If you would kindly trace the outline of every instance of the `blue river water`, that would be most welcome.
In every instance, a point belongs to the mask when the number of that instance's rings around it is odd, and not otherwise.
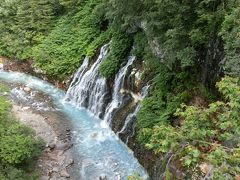
[[[21,73],[13,72],[7,72],[0,69],[0,80],[10,83],[14,83],[21,84],[30,88],[41,92],[51,97],[58,110],[66,115],[73,125],[73,138],[74,148],[77,153],[77,158],[75,161],[77,168],[74,173],[78,173],[79,179],[86,180],[99,180],[99,176],[103,175],[111,180],[124,179],[133,174],[139,174],[144,179],[148,179],[148,175],[144,169],[133,155],[132,151],[124,144],[119,139],[103,121],[97,118],[84,108],[80,109],[75,107],[64,100],[65,96],[65,92],[59,89],[45,81],[32,76]]]

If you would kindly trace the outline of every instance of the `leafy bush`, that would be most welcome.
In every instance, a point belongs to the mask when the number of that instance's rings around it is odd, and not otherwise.
[[[225,21],[223,22],[222,29],[220,33],[222,36],[225,43],[225,47],[224,45],[226,56],[226,62],[224,65],[225,71],[226,73],[231,75],[235,75],[239,76],[240,74],[240,62],[239,64],[240,55],[239,51],[240,47],[240,33],[239,35],[240,29],[240,10],[239,5],[235,5],[235,6],[231,12],[231,13],[225,16]]]
[[[134,173],[134,174],[128,177],[127,180],[143,180],[139,174],[138,173]]]
[[[52,27],[58,15],[62,8],[58,1],[51,1],[41,0],[37,1],[33,0],[25,1],[21,0],[7,1],[3,0],[0,5],[0,34],[1,32],[0,41],[0,54],[9,57],[13,59],[26,59],[31,58],[32,48],[33,46],[37,45],[44,35],[46,35]]]
[[[9,112],[10,108],[10,104],[5,97],[0,96],[0,179],[17,179],[21,180],[26,179],[37,179],[36,174],[27,175],[28,171],[25,170],[25,166],[26,168],[29,163],[35,162],[34,159],[39,156],[44,147],[43,141],[39,139],[36,139],[33,130],[30,129],[24,126],[19,124],[18,122],[13,119]],[[30,172],[33,168],[32,166]]]
[[[172,152],[174,155],[174,161],[180,161],[183,169],[186,168],[192,172],[190,174],[197,171],[200,178],[202,172],[200,170],[199,166],[204,163],[214,167],[213,174],[215,179],[223,179],[227,177],[231,179],[235,178],[240,172],[239,164],[240,162],[240,149],[239,145],[240,129],[240,123],[239,119],[240,115],[240,79],[236,78],[224,77],[217,85],[218,89],[223,95],[226,101],[217,101],[210,104],[208,108],[183,105],[176,111],[175,115],[182,119],[182,123],[178,126],[173,126],[169,123],[167,124],[161,123],[151,128],[143,128],[139,139],[146,143],[146,147],[153,150],[157,153],[165,153]]]
[[[138,115],[138,127],[141,128],[153,127],[155,125],[159,123],[170,123],[176,110],[180,105],[182,103],[187,101],[190,97],[190,93],[187,92],[194,87],[195,83],[191,78],[194,78],[194,76],[184,72],[176,73],[170,71],[166,66],[163,65],[158,68],[158,73],[153,80],[153,87],[151,91],[149,96],[143,100],[143,105]]]
[[[103,10],[98,7],[102,4],[100,0],[96,1],[88,0],[90,1],[84,1],[78,9],[77,11],[70,12],[59,19],[54,28],[49,35],[44,38],[39,45],[34,48],[32,56],[35,62],[35,65],[39,67],[43,70],[48,74],[58,77],[59,79],[63,79],[67,76],[71,75],[80,65],[82,60],[86,55],[91,56],[95,55],[100,46],[110,40],[111,30],[108,31],[108,23],[104,24],[105,20]]]
[[[132,40],[131,36],[130,36],[125,33],[118,30],[114,30],[112,37],[112,41],[110,46],[110,50],[109,54],[105,60],[101,63],[100,68],[100,72],[104,77],[108,78],[112,77],[116,74],[120,67],[121,63],[123,63],[128,54],[132,44]]]

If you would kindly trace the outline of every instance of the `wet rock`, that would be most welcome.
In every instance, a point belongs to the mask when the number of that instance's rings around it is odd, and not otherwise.
[[[231,149],[235,148],[233,147],[237,147],[237,146],[240,142],[240,137],[238,136],[236,136],[232,138],[223,142],[223,145]]]
[[[65,168],[64,171],[63,169],[60,173],[60,176],[63,177],[70,178],[70,176]]]
[[[73,159],[69,159],[66,163],[66,167],[67,167],[73,164],[74,162],[74,160]]]
[[[213,168],[213,165],[205,163],[203,163],[199,165],[200,170],[205,174],[209,173]]]
[[[54,172],[58,173],[59,172],[59,168],[57,167],[55,167],[51,170]]]
[[[69,132],[67,132],[66,135],[68,135],[68,136],[72,134]]]
[[[121,180],[121,175],[119,173],[116,177],[116,180]]]
[[[39,179],[42,180],[48,180],[51,179],[47,176],[43,176]]]
[[[50,180],[59,180],[59,177],[55,175],[53,175]]]
[[[49,148],[45,148],[44,152],[47,153],[51,153],[51,149]]]
[[[103,174],[104,175],[100,175],[99,180],[107,180],[107,176]]]
[[[32,90],[28,87],[25,87],[22,89],[26,92],[30,92]]]
[[[56,144],[54,143],[51,143],[47,144],[47,147],[51,150],[53,150],[56,146]]]
[[[2,93],[0,94],[4,96],[8,95],[8,92],[4,92]]]
[[[43,74],[46,73],[42,70],[38,68],[33,67],[35,68],[32,70],[37,74]]]
[[[28,110],[31,108],[29,107],[23,107],[22,110],[25,110],[23,111]]]
[[[65,151],[71,148],[73,145],[72,143],[66,142],[68,143],[57,144],[56,147],[57,150],[61,150]]]

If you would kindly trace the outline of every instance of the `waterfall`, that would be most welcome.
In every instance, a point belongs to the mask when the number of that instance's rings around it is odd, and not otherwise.
[[[136,118],[137,114],[139,111],[141,107],[141,102],[139,102],[134,111],[127,116],[124,122],[125,122],[124,125],[120,131],[118,132],[117,133],[118,136],[125,133],[129,130],[133,133],[132,134],[127,136],[126,142],[125,142],[127,145],[129,137],[133,137],[135,134],[135,125],[134,125]],[[149,85],[147,85],[143,87],[141,91],[141,100],[142,100],[146,97],[148,93]]]
[[[102,61],[107,57],[109,44],[102,46],[99,56],[93,65],[90,65],[88,58],[85,58],[81,66],[75,74],[71,84],[67,92],[65,99],[69,102],[80,108],[81,107],[85,107],[90,111],[96,116],[102,119],[106,125],[111,125],[115,115],[127,102],[126,95],[122,90],[123,90],[126,83],[129,79],[128,75],[131,67],[136,60],[136,56],[129,56],[126,65],[123,66],[115,76],[113,85],[113,89],[111,98],[109,104],[108,101],[110,92],[109,89],[108,84],[106,79],[100,75],[99,68]],[[133,123],[135,122],[136,116],[141,107],[140,102],[136,106],[132,113],[129,114],[124,121],[124,125],[118,134],[126,134],[127,131],[131,133],[135,131],[130,129],[135,127],[133,127]],[[140,99],[135,99],[136,101],[141,101],[147,94],[149,86],[144,86],[141,91]]]
[[[108,123],[109,124],[111,124],[111,119],[112,121],[115,112],[120,108],[123,103],[123,99],[124,97],[122,93],[121,94],[121,89],[123,88],[125,80],[126,75],[130,66],[132,65],[136,58],[135,56],[130,56],[126,65],[120,69],[116,76],[115,75],[114,88],[112,98],[112,99],[111,103],[107,106],[104,118],[104,121]]]
[[[116,75],[114,80],[113,91],[110,104],[106,104],[107,97],[109,93],[109,89],[107,85],[107,80],[100,75],[99,68],[102,61],[107,57],[109,44],[102,47],[98,58],[94,64],[90,67],[88,58],[85,58],[82,65],[75,74],[71,84],[67,92],[65,99],[69,102],[80,108],[80,107],[84,107],[91,111],[94,115],[103,119],[107,124],[111,124],[111,121],[116,111],[123,105],[124,101],[124,94],[120,92],[122,88],[123,89],[126,78],[129,68],[134,62],[136,58],[135,56],[130,56],[126,65],[122,67]]]
[[[94,64],[90,67],[89,66],[89,59],[87,58],[86,57],[82,65],[78,70],[75,75],[73,80],[67,92],[66,97],[65,99],[71,103],[78,107],[84,107],[88,109],[95,115],[98,117],[101,117],[104,110],[104,106],[105,98],[108,92],[107,82],[105,78],[100,75],[99,68],[101,63],[106,57],[108,53],[108,49],[109,45],[108,43],[101,48],[99,57],[98,58]]]

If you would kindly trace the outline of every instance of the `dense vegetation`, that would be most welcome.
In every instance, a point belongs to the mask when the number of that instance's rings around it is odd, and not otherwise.
[[[30,129],[18,123],[10,113],[10,104],[4,96],[0,96],[0,180],[10,180],[15,179],[20,180],[29,179],[36,179],[39,175],[33,171],[36,159],[41,152],[44,144],[41,140],[34,137],[34,132]],[[4,85],[0,84],[0,93],[8,91]]]
[[[81,0],[69,1],[63,0],[57,1],[43,0],[35,1],[15,0],[11,1],[1,0],[0,9],[0,55],[19,60],[33,59],[34,65],[41,68],[47,74],[63,80],[72,74],[80,65],[84,57],[88,56],[94,60],[96,54],[101,46],[111,41],[109,56],[101,65],[100,70],[102,75],[111,79],[125,60],[130,51],[136,55],[138,59],[144,60],[144,73],[142,78],[146,81],[151,80],[152,86],[149,97],[144,100],[142,109],[138,115],[138,140],[147,148],[152,150],[159,156],[168,158],[164,174],[171,179],[171,174],[168,170],[169,163],[177,164],[177,168],[181,170],[191,178],[200,178],[209,173],[216,179],[230,179],[237,178],[239,171],[239,138],[240,134],[239,127],[239,108],[240,102],[239,98],[240,54],[240,3],[236,0],[199,0],[189,1],[167,0],[163,1],[153,0]],[[203,171],[203,167],[214,167],[208,172]]]

